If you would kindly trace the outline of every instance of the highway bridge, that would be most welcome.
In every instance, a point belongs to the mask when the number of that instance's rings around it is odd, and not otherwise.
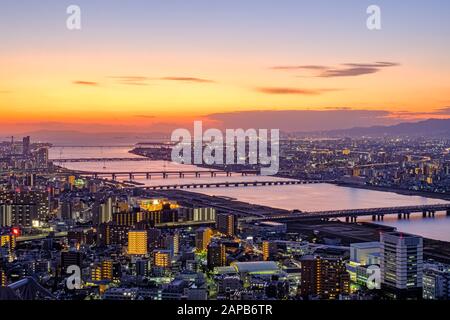
[[[315,180],[273,180],[269,181],[251,181],[229,182],[221,182],[199,183],[179,184],[169,185],[147,186],[136,186],[136,188],[141,188],[149,190],[158,190],[181,189],[211,188],[232,187],[247,187],[266,186],[289,185],[312,184],[327,183],[331,183],[331,181]]]
[[[66,163],[85,162],[104,162],[125,161],[153,161],[149,158],[145,157],[123,157],[121,158],[115,157],[111,158],[73,158],[55,159],[51,159],[49,160],[55,163]]]
[[[100,171],[96,172],[92,171],[72,171],[72,174],[76,174],[89,177],[96,178],[110,178],[113,180],[117,180],[118,177],[127,178],[130,180],[133,180],[137,177],[145,177],[146,179],[150,179],[155,176],[160,177],[166,179],[170,177],[184,178],[187,177],[194,177],[198,178],[206,176],[208,177],[225,176],[229,177],[234,176],[245,176],[260,175],[260,170],[243,170],[239,171],[211,170],[185,170],[181,171],[148,171],[126,172],[104,172]]]
[[[294,212],[289,214],[260,217],[251,217],[240,219],[245,222],[269,221],[292,222],[324,219],[337,218],[346,218],[346,222],[356,222],[357,217],[367,216],[371,216],[373,221],[379,220],[377,221],[383,220],[385,215],[396,215],[400,219],[408,219],[412,213],[421,213],[423,217],[434,217],[436,212],[445,211],[449,217],[450,215],[450,203],[443,204],[425,205],[390,207],[374,208],[358,209],[336,210],[308,212]]]

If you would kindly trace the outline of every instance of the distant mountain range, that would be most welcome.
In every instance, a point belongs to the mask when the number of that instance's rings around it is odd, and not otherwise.
[[[434,137],[450,137],[450,119],[430,119],[417,122],[407,122],[389,126],[356,127],[348,129],[332,130],[315,133],[326,136],[372,136],[376,137],[385,136],[408,136],[415,137],[419,136]],[[304,133],[300,133],[300,135],[304,135]]]

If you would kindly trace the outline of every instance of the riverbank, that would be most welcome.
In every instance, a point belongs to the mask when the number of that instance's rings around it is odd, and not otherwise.
[[[390,187],[384,187],[356,184],[340,182],[333,183],[338,186],[344,187],[361,189],[377,191],[384,192],[389,192],[398,194],[402,195],[413,196],[420,196],[428,198],[438,199],[443,200],[450,201],[450,194],[434,193],[436,192],[419,191],[402,189]]]

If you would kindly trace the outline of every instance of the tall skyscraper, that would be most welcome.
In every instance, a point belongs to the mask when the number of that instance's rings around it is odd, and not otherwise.
[[[101,204],[100,208],[99,217],[99,223],[105,223],[109,222],[113,220],[112,210],[113,210],[112,198],[108,198],[105,202],[106,203]]]
[[[418,236],[397,232],[381,233],[381,280],[383,289],[391,296],[397,298],[420,297],[422,293],[423,269],[423,239]]]
[[[40,148],[35,154],[36,157],[37,167],[43,169],[48,167],[48,158],[49,160],[48,149],[46,148]]]
[[[148,253],[147,244],[147,231],[143,230],[130,230],[128,233],[128,254],[133,255],[145,255]]]
[[[30,154],[31,153],[30,142],[30,136],[28,136],[23,138],[23,155],[26,156]]]
[[[235,236],[236,234],[237,224],[237,220],[234,214],[231,214],[228,213],[224,214],[220,214],[216,215],[216,229],[223,234],[230,236]]]

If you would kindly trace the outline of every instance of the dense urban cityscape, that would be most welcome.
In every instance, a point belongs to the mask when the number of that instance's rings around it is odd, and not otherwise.
[[[314,139],[292,138],[281,141],[280,177],[269,181],[247,166],[228,168],[224,167],[152,171],[135,173],[88,172],[67,169],[63,158],[49,159],[50,144],[33,142],[31,137],[24,137],[21,141],[11,140],[0,143],[0,217],[1,237],[0,266],[1,282],[0,299],[121,300],[355,300],[426,299],[445,300],[450,298],[450,254],[448,243],[398,231],[394,228],[376,223],[391,215],[399,219],[409,219],[413,215],[430,220],[439,214],[450,215],[450,205],[447,201],[426,205],[389,207],[381,202],[377,209],[311,211],[287,210],[242,202],[235,199],[197,193],[202,189],[237,188],[243,191],[258,187],[270,189],[275,186],[328,183],[347,188],[370,188],[409,195],[419,194],[438,199],[449,200],[450,182],[450,143],[447,139],[403,138],[358,138]],[[139,161],[164,160],[172,146],[162,142],[137,145],[129,150],[129,157],[140,153]],[[70,162],[93,161],[108,166],[107,161],[129,161],[131,159],[71,158]],[[172,181],[168,185],[157,183],[150,187],[134,181],[136,175],[144,175],[147,180]],[[236,176],[235,182],[223,182]]]
[[[7,317],[110,318],[157,317],[183,319],[299,319],[303,317],[339,318],[382,317],[408,318],[421,312],[433,317],[441,305],[445,316],[450,297],[450,1],[346,0],[132,0],[2,0],[0,4],[0,316]]]

